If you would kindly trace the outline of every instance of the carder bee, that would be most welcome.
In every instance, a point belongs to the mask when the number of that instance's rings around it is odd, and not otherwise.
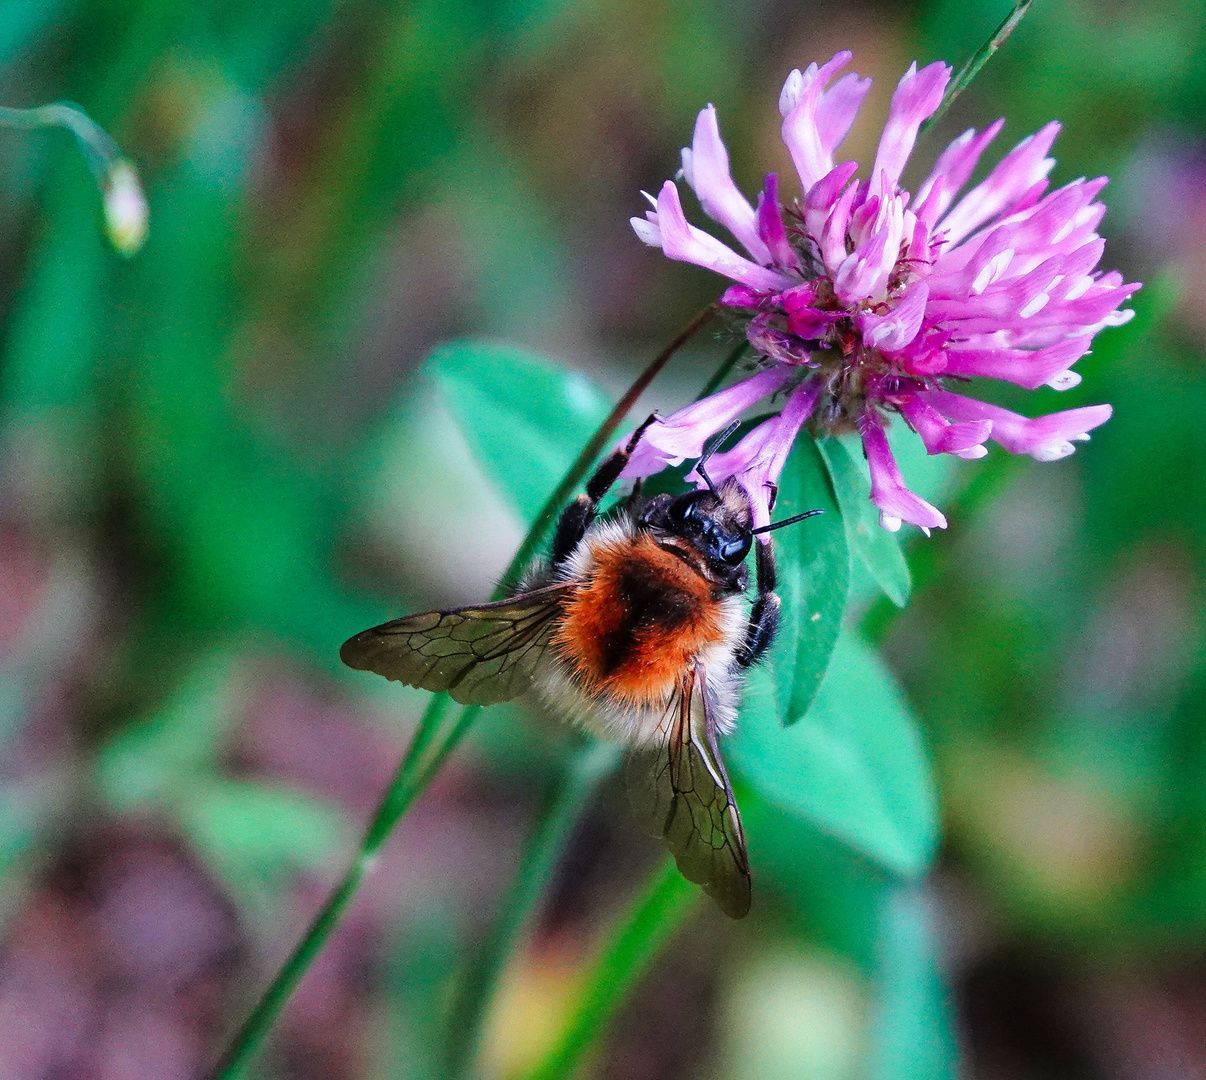
[[[545,707],[596,734],[651,753],[656,822],[684,877],[701,885],[729,917],[742,918],[750,909],[751,889],[746,844],[732,790],[718,747],[717,736],[733,730],[744,672],[765,655],[776,634],[780,611],[771,539],[754,544],[754,536],[822,512],[815,510],[754,530],[748,494],[733,478],[714,486],[706,472],[707,460],[737,425],[717,437],[695,465],[706,488],[679,495],[632,496],[614,512],[600,517],[598,504],[619,478],[652,416],[602,464],[558,519],[550,555],[530,567],[513,596],[500,602],[411,615],[359,633],[343,644],[340,655],[346,665],[431,691],[444,691],[463,704],[489,705],[533,694]],[[755,545],[756,597],[747,611],[748,555]]]

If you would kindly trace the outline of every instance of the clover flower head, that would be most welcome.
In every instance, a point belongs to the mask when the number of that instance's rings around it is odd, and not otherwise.
[[[1106,179],[1080,179],[1048,193],[1049,155],[1060,125],[1049,124],[1011,149],[978,185],[959,195],[1003,121],[961,134],[940,155],[914,198],[898,184],[922,124],[940,105],[952,71],[942,63],[910,68],[899,82],[868,179],[856,179],[857,162],[834,163],[834,154],[851,127],[871,81],[849,73],[833,81],[852,55],[841,51],[822,67],[790,72],[779,98],[783,138],[798,175],[801,195],[784,203],[773,173],[752,205],[734,183],[713,106],[698,114],[692,145],[682,151],[682,176],[708,215],[736,238],[745,255],[687,221],[676,183],[667,180],[644,218],[631,219],[638,238],[670,257],[714,270],[733,281],[720,301],[740,317],[762,368],[755,375],[648,428],[625,474],[639,477],[699,454],[705,441],[753,403],[786,390],[785,407],[708,466],[714,481],[732,475],[750,491],[756,522],[766,524],[776,481],[795,436],[806,422],[821,434],[856,431],[861,438],[871,474],[871,498],[888,530],[909,522],[926,530],[947,525],[942,513],[907,488],[886,439],[885,427],[896,414],[921,438],[929,454],[983,457],[986,440],[1046,462],[1064,457],[1112,414],[1109,404],[1074,409],[1030,419],[957,393],[950,386],[978,376],[1064,391],[1081,381],[1073,367],[1103,327],[1125,323],[1134,312],[1118,308],[1139,286],[1097,269],[1105,244],[1095,231],[1106,209],[1096,198]]]

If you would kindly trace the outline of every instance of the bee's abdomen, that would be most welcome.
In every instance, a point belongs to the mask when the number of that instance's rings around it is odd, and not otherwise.
[[[701,650],[724,640],[726,630],[721,605],[708,582],[680,559],[658,547],[648,536],[640,535],[622,544],[601,545],[595,550],[592,571],[569,603],[555,639],[559,653],[588,691],[605,693],[635,705],[651,703],[666,698]]]

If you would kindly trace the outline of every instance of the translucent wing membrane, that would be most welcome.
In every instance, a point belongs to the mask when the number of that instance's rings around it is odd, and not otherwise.
[[[562,606],[576,585],[565,583],[539,589],[497,603],[410,615],[362,632],[345,642],[339,654],[344,663],[355,669],[375,672],[393,680],[432,691],[445,691],[462,704],[485,705],[511,700],[525,692],[531,684],[535,668],[548,646]]]
[[[666,739],[654,762],[651,827],[663,837],[684,878],[700,884],[730,918],[743,918],[751,903],[751,886],[746,845],[734,796],[717,745],[715,727],[702,668],[697,665],[684,679],[666,715]]]

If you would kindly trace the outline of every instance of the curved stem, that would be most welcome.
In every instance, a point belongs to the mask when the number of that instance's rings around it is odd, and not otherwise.
[[[717,391],[725,379],[745,353],[750,348],[748,340],[742,340],[728,355],[701,390],[695,400],[700,401]]]
[[[583,1057],[603,1032],[610,1018],[645,972],[661,947],[685,919],[701,894],[699,890],[679,873],[672,858],[667,857],[643,894],[639,896],[602,949],[590,972],[574,1013],[559,1041],[526,1080],[564,1080],[572,1075]]]
[[[465,977],[449,1014],[445,1077],[455,1080],[467,1074],[476,1060],[484,1024],[504,966],[542,898],[576,824],[600,783],[616,769],[623,753],[617,744],[591,741],[575,752],[528,839],[525,851],[492,928]]]
[[[512,588],[547,536],[549,528],[581,479],[585,477],[603,449],[611,439],[628,412],[673,355],[705,324],[717,313],[717,305],[713,303],[704,308],[643,371],[620,399],[604,422],[584,447],[566,475],[541,509],[532,527],[503,576],[494,598],[501,598]]]
[[[47,105],[25,109],[0,106],[0,127],[29,130],[51,127],[63,127],[74,135],[84,157],[98,183],[103,185],[106,170],[122,156],[116,141],[81,109],[64,101]]]
[[[448,726],[441,723],[452,700],[444,693],[432,697],[404,758],[382,798],[348,870],[232,1040],[210,1076],[214,1080],[231,1080],[240,1075],[263,1041],[304,973],[339,923],[380,848],[472,724],[480,708],[464,707]],[[542,509],[493,596],[503,597],[543,542],[560,506],[586,475],[602,449],[612,439],[628,411],[671,357],[717,312],[715,303],[704,309],[637,377],[586,445]]]

